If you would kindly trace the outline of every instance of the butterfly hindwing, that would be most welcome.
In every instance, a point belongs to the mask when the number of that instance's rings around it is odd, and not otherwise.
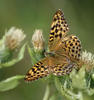
[[[75,59],[75,61],[80,59],[81,50],[82,48],[81,47],[81,43],[78,37],[74,35],[68,35],[70,36],[66,36],[66,37],[62,39],[63,40],[58,42],[60,43],[56,44],[55,48],[54,46],[54,52],[55,50],[56,54],[60,55],[64,55],[70,59],[70,60],[74,61]]]
[[[69,30],[68,25],[64,17],[64,15],[62,11],[60,10],[58,10],[53,17],[53,20],[51,26],[49,40],[49,49],[51,50],[56,43],[63,37],[65,36],[68,30]]]
[[[69,39],[66,40],[65,38],[65,44],[64,42],[65,46],[63,48],[66,52],[72,61],[73,60],[79,60],[80,58],[81,51],[82,47],[81,49],[81,43],[78,37],[74,35],[71,35],[67,37]]]
[[[69,63],[65,64],[61,64],[57,65],[53,68],[53,74],[58,76],[62,76],[67,74],[71,74],[70,73],[74,67],[74,64],[71,63],[67,64]]]

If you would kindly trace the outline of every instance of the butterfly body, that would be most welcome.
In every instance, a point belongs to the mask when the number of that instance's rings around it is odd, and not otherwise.
[[[55,14],[53,18],[53,20],[51,26],[49,38],[48,48],[49,46],[49,52],[46,52],[46,57],[41,60],[32,67],[27,73],[25,79],[27,81],[31,81],[41,78],[50,74],[59,75],[59,76],[62,75],[69,74],[72,70],[74,67],[75,63],[79,62],[81,49],[81,43],[79,39],[74,35],[68,35],[67,33],[69,29],[63,13],[61,10],[58,10]]]

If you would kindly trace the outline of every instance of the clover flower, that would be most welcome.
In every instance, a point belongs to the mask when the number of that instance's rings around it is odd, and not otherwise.
[[[92,53],[88,52],[86,50],[82,52],[81,57],[81,61],[86,65],[86,69],[89,70],[94,67],[94,55]]]
[[[19,46],[26,36],[22,30],[14,27],[12,27],[6,32],[5,37],[5,46],[6,46],[11,50],[13,50]]]

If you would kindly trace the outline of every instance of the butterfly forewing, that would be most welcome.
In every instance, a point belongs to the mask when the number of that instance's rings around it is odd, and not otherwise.
[[[53,20],[51,26],[49,40],[49,47],[50,51],[53,50],[54,45],[57,44],[60,39],[65,36],[68,30],[69,30],[66,20],[65,20],[63,12],[60,10],[58,10],[53,17]]]
[[[25,77],[26,82],[27,81],[31,81],[36,80],[43,77],[47,76],[49,73],[48,69],[48,65],[46,63],[48,59],[49,58],[45,58],[43,59],[34,65],[27,73]],[[46,61],[46,62],[45,63],[45,61]]]

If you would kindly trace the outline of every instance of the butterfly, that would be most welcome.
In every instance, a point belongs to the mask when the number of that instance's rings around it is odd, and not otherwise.
[[[78,62],[79,62],[80,57],[81,53],[81,43],[78,37],[72,34],[73,35],[69,35],[66,33],[70,30],[69,29],[68,25],[64,17],[64,13],[60,10],[59,10],[54,14],[49,35],[49,39],[48,44],[49,52],[46,53],[46,57],[41,60],[34,65],[27,73],[25,77],[26,82],[27,81],[31,81],[36,80],[43,77],[50,75],[48,74],[53,74],[57,76],[61,76],[63,75],[70,74],[70,73],[73,69],[75,64]]]

